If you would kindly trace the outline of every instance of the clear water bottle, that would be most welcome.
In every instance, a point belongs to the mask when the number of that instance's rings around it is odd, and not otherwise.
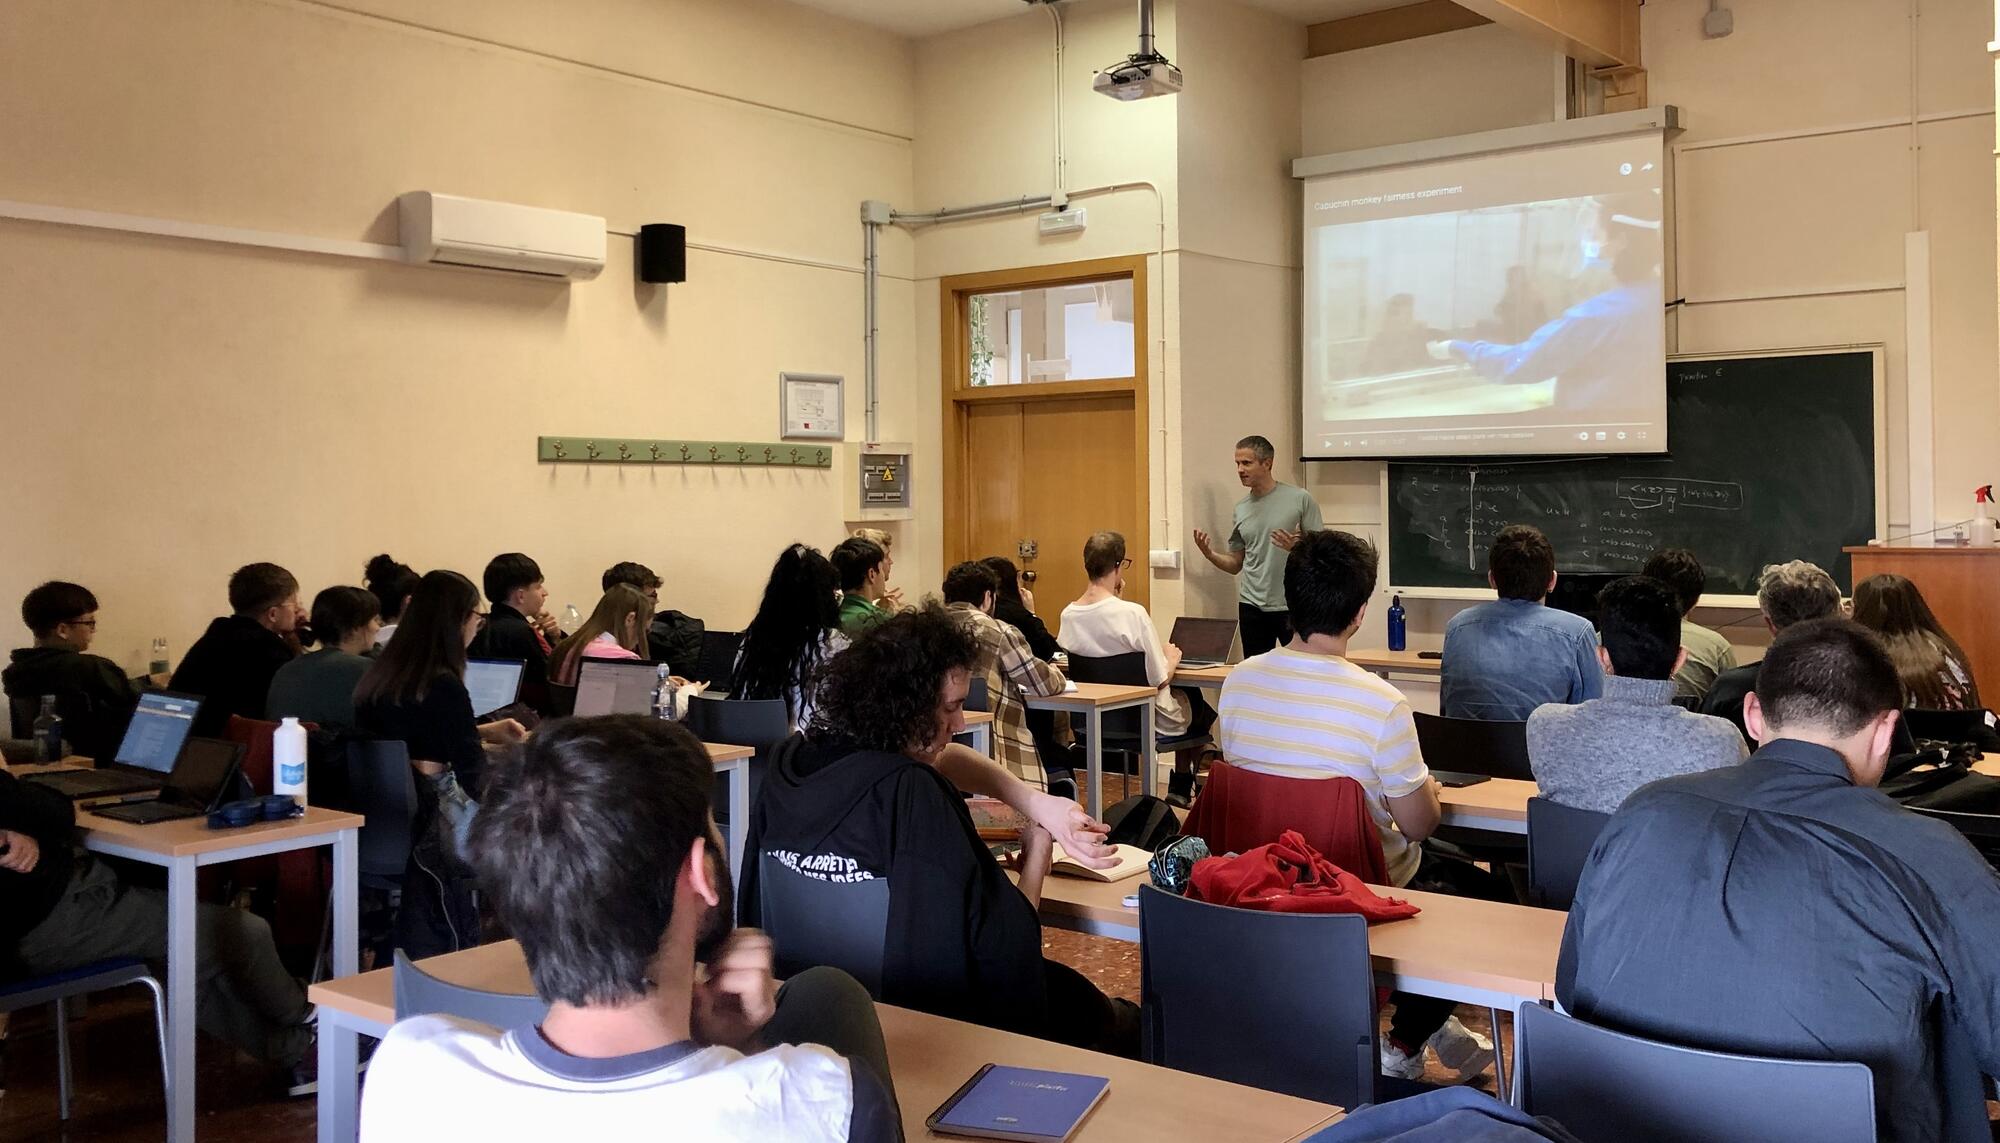
[[[55,710],[56,698],[52,695],[43,695],[40,702],[40,712],[34,721],[32,729],[36,762],[52,763],[60,761],[65,755],[63,736],[63,720]]]
[[[677,720],[678,698],[678,687],[671,675],[670,667],[664,663],[657,667],[657,682],[654,694],[654,711],[657,719],[672,721]]]
[[[169,673],[170,667],[168,648],[168,641],[163,637],[156,637],[152,642],[151,655],[148,667],[148,675],[163,675]]]
[[[1392,599],[1392,603],[1387,613],[1387,634],[1388,646],[1391,651],[1402,651],[1406,649],[1406,612],[1401,602],[1400,595],[1394,595]]]
[[[565,633],[574,633],[581,627],[582,617],[574,603],[566,604],[564,611],[562,628]]]

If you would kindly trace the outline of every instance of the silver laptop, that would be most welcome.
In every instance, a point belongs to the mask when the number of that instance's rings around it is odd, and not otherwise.
[[[612,660],[585,658],[580,666],[573,714],[581,718],[613,714],[651,714],[655,688],[658,684],[658,664],[643,660]]]
[[[1169,641],[1181,650],[1183,667],[1201,667],[1221,665],[1227,661],[1237,630],[1238,620],[1194,617],[1181,617],[1176,620]]]

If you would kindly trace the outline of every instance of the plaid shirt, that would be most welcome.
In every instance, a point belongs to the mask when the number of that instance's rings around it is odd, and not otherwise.
[[[992,737],[996,759],[1028,783],[1046,785],[1035,742],[1026,724],[1022,691],[1046,697],[1063,693],[1066,679],[1058,668],[1035,657],[1024,636],[1014,627],[995,618],[971,604],[951,603],[948,610],[969,626],[979,645],[979,659],[972,674],[985,680],[993,716]]]

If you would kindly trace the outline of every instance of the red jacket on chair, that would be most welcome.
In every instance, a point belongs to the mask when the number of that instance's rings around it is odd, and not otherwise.
[[[1380,837],[1369,811],[1365,789],[1352,778],[1302,779],[1248,772],[1217,761],[1183,827],[1183,835],[1202,837],[1214,855],[1243,851],[1275,841],[1287,830],[1297,831],[1304,842],[1326,856],[1331,863],[1372,884],[1387,884],[1388,874]]]
[[[1335,866],[1311,847],[1297,831],[1286,830],[1276,842],[1257,847],[1232,858],[1206,858],[1193,866],[1188,897],[1211,903],[1280,912],[1358,913],[1371,922],[1406,918],[1418,914],[1418,907],[1402,900],[1378,896],[1355,875]]]

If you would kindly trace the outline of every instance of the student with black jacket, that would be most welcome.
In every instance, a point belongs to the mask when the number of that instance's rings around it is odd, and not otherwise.
[[[544,610],[548,595],[541,569],[533,559],[523,553],[505,553],[490,560],[482,575],[484,592],[492,607],[489,617],[467,652],[473,658],[522,661],[524,665],[519,701],[544,717],[556,714],[549,687],[549,662],[553,644],[564,636],[553,619]]]
[[[204,634],[193,644],[170,679],[169,690],[200,696],[204,700],[191,732],[198,737],[223,737],[231,714],[248,719],[264,719],[270,685],[278,669],[295,658],[297,634],[305,617],[297,579],[287,570],[272,563],[254,563],[238,569],[229,579],[228,594],[233,614],[213,620]]]
[[[823,880],[835,869],[844,880],[886,878],[891,884],[882,1001],[993,1027],[1130,1056],[1137,1053],[1137,1009],[1128,1002],[1110,1000],[1076,970],[1042,958],[1042,933],[1036,909],[1054,840],[1094,865],[1109,862],[1101,831],[1074,802],[1030,789],[994,762],[951,740],[964,727],[963,706],[977,649],[969,633],[936,604],[889,617],[829,662],[820,685],[818,707],[807,730],[774,747],[770,770],[752,817],[747,861],[740,875],[743,922],[760,923],[759,866],[765,855]],[[1028,815],[1019,885],[1012,884],[978,836],[959,790],[999,797]],[[810,945],[811,934],[773,932],[780,949]]]
[[[601,587],[605,591],[622,582],[642,591],[655,606],[654,615],[648,634],[649,654],[653,661],[669,665],[676,674],[695,679],[700,668],[705,629],[704,622],[681,611],[659,607],[659,594],[664,580],[648,566],[632,561],[620,561],[601,575]]]
[[[22,602],[22,619],[34,636],[34,646],[13,650],[10,663],[0,674],[0,687],[33,719],[41,697],[53,695],[70,751],[90,758],[108,760],[115,754],[142,688],[110,659],[87,653],[96,636],[98,601],[85,586],[53,580],[30,591]],[[16,722],[15,735],[24,738],[29,727]]]

